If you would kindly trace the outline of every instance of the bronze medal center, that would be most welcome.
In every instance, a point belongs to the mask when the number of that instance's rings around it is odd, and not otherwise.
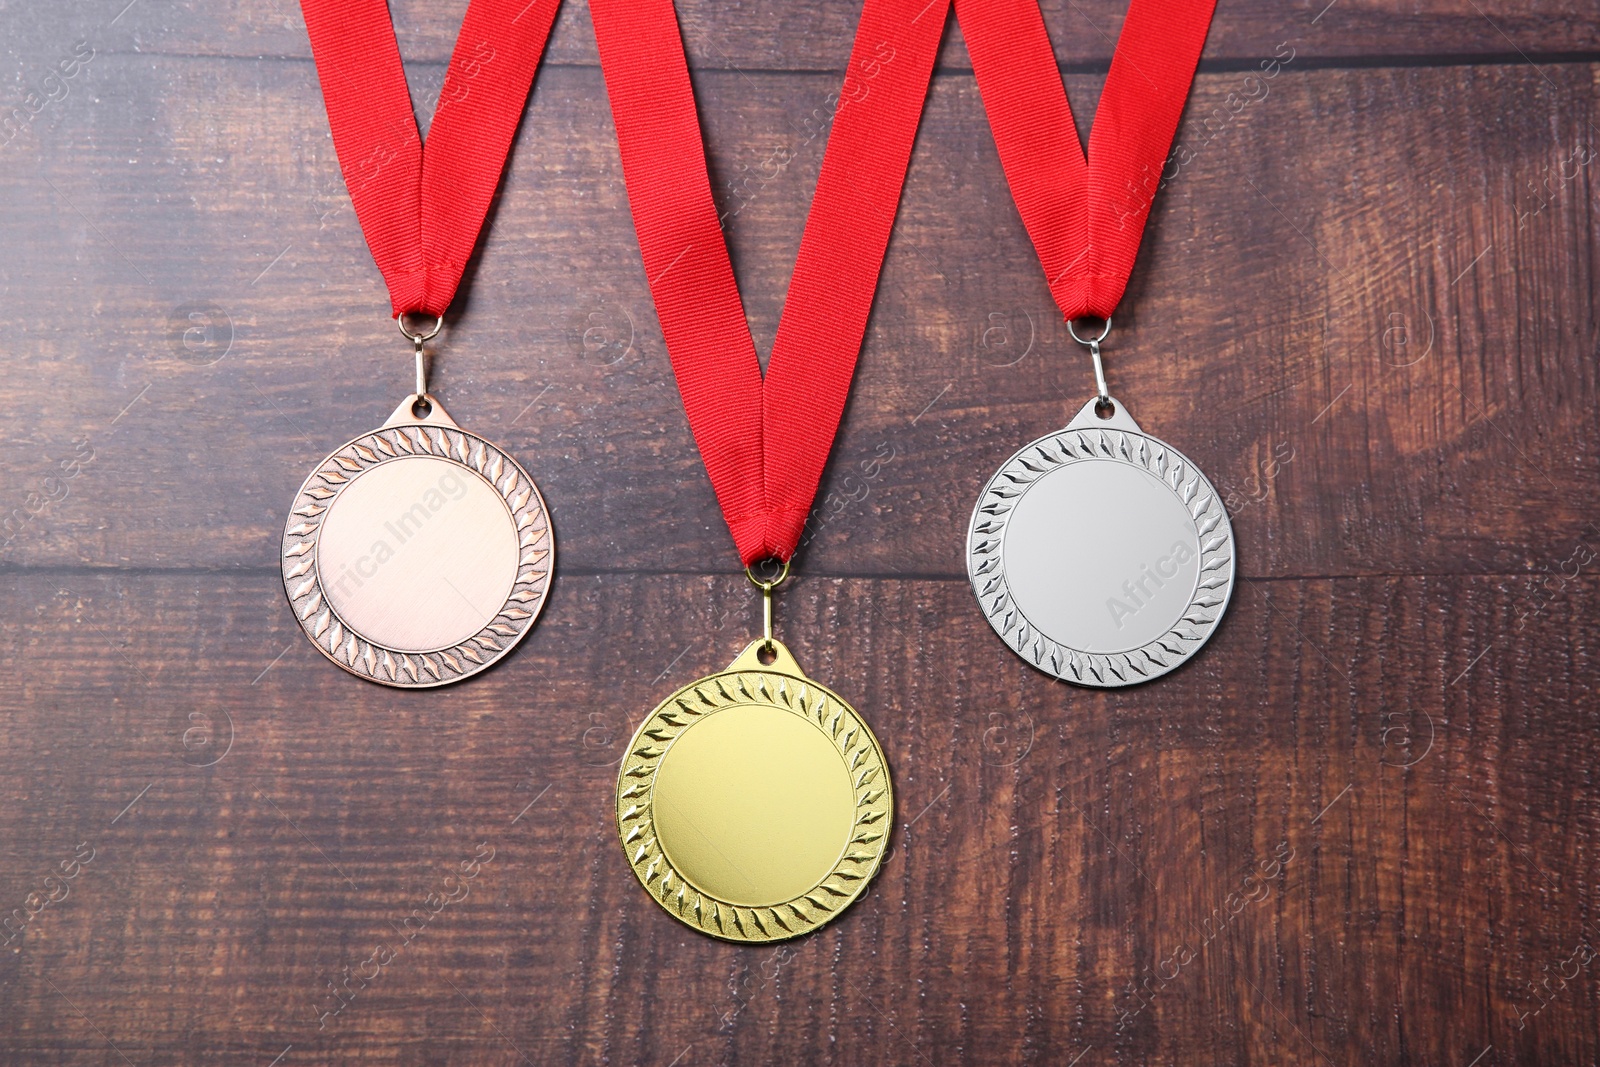
[[[517,529],[506,504],[491,485],[471,469],[437,456],[411,456],[388,461],[366,470],[343,489],[326,516],[318,542],[318,563],[325,597],[347,626],[381,647],[410,654],[444,649],[470,638],[493,620],[516,581],[519,555]]]
[[[793,900],[813,889],[834,870],[849,843],[856,819],[856,796],[845,762],[835,744],[815,725],[792,712],[760,704],[734,704],[695,722],[671,743],[655,774],[652,806],[656,834],[666,858],[688,883],[713,898],[744,907],[770,906]]]

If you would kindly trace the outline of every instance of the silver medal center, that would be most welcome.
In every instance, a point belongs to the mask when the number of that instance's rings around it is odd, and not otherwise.
[[[1035,441],[1014,455],[989,482],[980,497],[969,533],[969,574],[987,619],[1006,642],[1029,662],[1064,680],[1095,686],[1119,686],[1149,680],[1183,663],[1209,638],[1227,605],[1234,576],[1233,539],[1227,516],[1213,486],[1184,455],[1144,433],[1120,407],[1111,420],[1099,420],[1090,404],[1066,429]]]
[[[1088,461],[1063,466],[1038,479],[1018,501],[1004,534],[1003,563],[1015,603],[1035,627],[1067,645],[1086,652],[1108,654],[1131,651],[1162,636],[1188,607],[1199,576],[1199,541],[1194,521],[1180,499],[1151,473],[1126,464]]]

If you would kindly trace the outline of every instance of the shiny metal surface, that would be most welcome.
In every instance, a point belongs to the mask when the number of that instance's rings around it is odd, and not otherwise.
[[[1063,430],[1035,441],[1015,454],[987,484],[974,511],[968,538],[969,576],[987,619],[1004,640],[1030,663],[1064,680],[1095,686],[1125,686],[1163,675],[1191,657],[1211,635],[1227,604],[1235,575],[1232,529],[1214,487],[1188,459],[1168,445],[1144,433],[1113,397],[1111,418],[1096,415],[1097,397]]]
[[[766,580],[757,577],[750,566],[746,566],[745,573],[747,580],[761,591],[763,602],[763,636],[766,643],[763,648],[771,648],[773,639],[773,591],[788,578],[790,571],[790,561],[784,560],[775,578]]]
[[[519,555],[516,527],[506,504],[485,477],[451,461],[429,455],[398,457],[364,472],[330,501],[315,551],[327,601],[347,626],[381,646],[403,652],[435,652],[466,640],[489,623],[505,601],[516,578]]]
[[[381,684],[410,688],[443,685],[476,673],[506,654],[531,629],[548,592],[554,549],[548,515],[536,487],[523,469],[492,444],[460,428],[431,396],[409,396],[382,428],[347,443],[324,460],[297,493],[281,544],[285,591],[303,630],[323,654],[345,670]]]
[[[818,725],[783,708],[744,702],[697,720],[674,741],[669,758],[663,759],[654,780],[653,803],[656,832],[668,862],[697,890],[721,900],[744,907],[772,907],[805,894],[826,878],[845,851],[854,825],[855,794],[841,753]]]
[[[1104,321],[1102,330],[1098,335],[1091,338],[1084,338],[1076,332],[1074,321],[1067,319],[1067,329],[1072,338],[1078,343],[1087,347],[1090,353],[1097,392],[1097,400],[1101,405],[1109,404],[1111,400],[1106,380],[1100,346],[1110,333],[1112,320],[1108,317]]]
[[[802,935],[830,921],[859,896],[881,865],[894,808],[885,756],[863,719],[837,695],[806,677],[783,643],[763,637],[751,643],[726,670],[688,685],[669,696],[641,723],[620,766],[617,791],[618,829],[629,863],[644,888],[670,914],[698,930],[732,941],[764,942]]]

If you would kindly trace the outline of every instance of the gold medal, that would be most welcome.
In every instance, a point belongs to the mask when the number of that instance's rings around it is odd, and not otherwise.
[[[921,0],[865,0],[842,96],[850,99],[833,124],[770,358],[763,370],[743,309],[706,164],[694,96],[672,0],[592,0],[590,8],[640,251],[688,421],[746,573],[763,592],[765,631],[724,670],[676,691],[646,716],[623,755],[617,786],[618,831],[629,863],[644,889],[669,913],[703,933],[739,943],[764,943],[803,935],[832,920],[861,895],[882,863],[892,820],[892,792],[884,754],[863,718],[835,693],[809,678],[772,633],[771,598],[800,542],[844,407],[943,29],[942,19],[920,19]],[[782,564],[773,581],[758,581],[748,568],[764,559]],[[894,76],[877,77],[892,58]]]
[[[765,943],[806,934],[835,918],[862,893],[882,862],[892,819],[893,796],[885,757],[873,733],[857,712],[837,694],[807,677],[785,646],[770,636],[770,583],[761,583],[767,608],[767,635],[751,643],[725,670],[684,686],[661,702],[639,725],[620,767],[617,790],[617,826],[630,865],[645,889],[672,915],[695,929],[729,941]]]

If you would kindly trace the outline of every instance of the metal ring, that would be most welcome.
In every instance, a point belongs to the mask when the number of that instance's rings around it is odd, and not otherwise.
[[[1108,336],[1111,325],[1111,319],[1109,315],[1104,321],[1104,327],[1099,336],[1092,339],[1086,339],[1078,335],[1075,330],[1072,319],[1067,319],[1066,323],[1070,334],[1075,341],[1085,346],[1097,345]]]
[[[755,576],[749,564],[745,568],[745,573],[748,580],[764,592],[769,592],[787,579],[790,569],[790,562],[784,559],[781,563],[781,568],[777,577],[770,581],[763,581]]]
[[[406,324],[407,315],[425,315],[430,313],[407,311],[396,316],[397,325],[402,335],[415,344],[420,344],[435,337],[442,330],[443,319],[442,315],[433,315],[434,321],[431,329],[425,332],[416,332],[409,329]]]

